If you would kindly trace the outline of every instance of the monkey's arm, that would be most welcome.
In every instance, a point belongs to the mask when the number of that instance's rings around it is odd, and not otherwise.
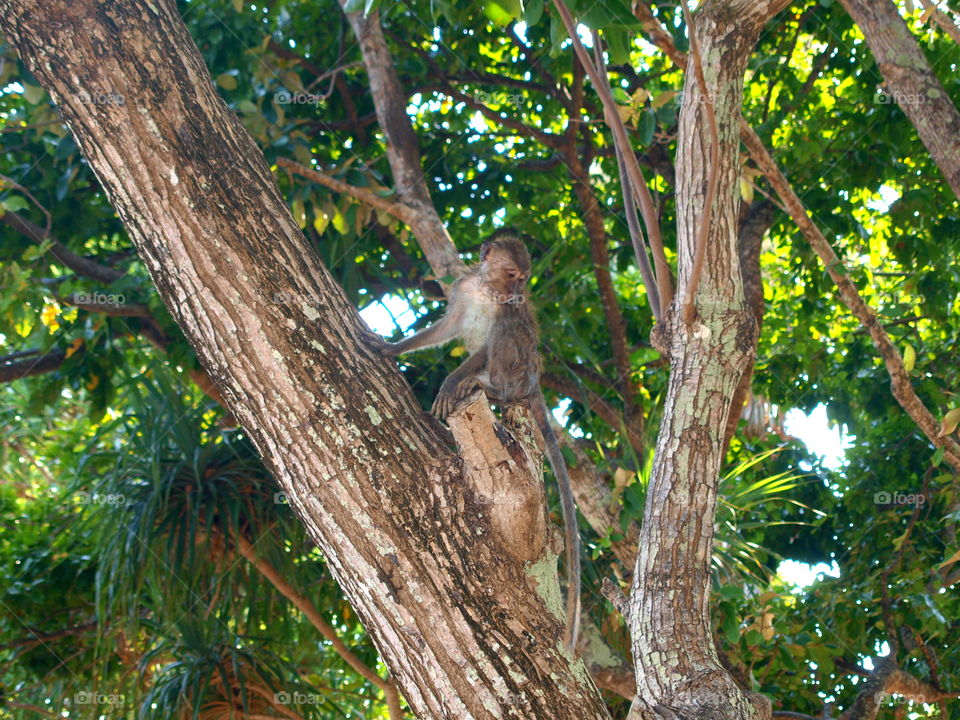
[[[474,353],[455,370],[446,377],[434,401],[432,412],[441,419],[445,419],[460,403],[481,385],[477,376],[484,370],[487,363],[487,350],[485,346]]]
[[[528,398],[528,403],[545,443],[546,453],[559,487],[564,522],[567,565],[567,613],[566,642],[571,652],[575,652],[578,638],[581,609],[581,590],[580,539],[577,524],[575,502],[565,462],[555,434],[549,422],[548,411],[541,389],[537,388],[536,392]]]
[[[454,303],[448,309],[446,314],[438,321],[429,327],[417,333],[398,342],[385,344],[385,351],[391,355],[396,356],[421,349],[442,345],[458,336],[461,328],[461,320],[462,310]]]

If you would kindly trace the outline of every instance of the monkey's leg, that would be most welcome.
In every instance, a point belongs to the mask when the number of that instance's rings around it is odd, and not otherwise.
[[[461,402],[475,391],[480,384],[478,374],[482,372],[487,362],[487,350],[484,346],[472,355],[445,379],[435,399],[432,410],[433,414],[443,420],[458,407]]]

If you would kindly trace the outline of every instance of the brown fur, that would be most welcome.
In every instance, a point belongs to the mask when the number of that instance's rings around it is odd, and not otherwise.
[[[567,471],[556,437],[549,422],[548,411],[540,389],[542,362],[539,352],[539,329],[529,301],[526,285],[531,269],[530,254],[521,239],[511,231],[499,231],[485,241],[481,247],[480,262],[463,273],[453,284],[446,313],[442,319],[430,327],[397,343],[379,343],[388,353],[395,355],[442,344],[455,338],[462,339],[470,354],[467,360],[446,378],[434,402],[433,413],[443,420],[480,386],[490,399],[500,404],[526,402],[544,438],[547,454],[559,486],[565,523],[568,578],[567,614],[567,644],[575,651],[579,627],[580,595],[579,535],[576,522],[576,511]]]

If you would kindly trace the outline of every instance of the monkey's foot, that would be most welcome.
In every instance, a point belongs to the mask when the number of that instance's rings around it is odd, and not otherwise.
[[[444,420],[461,407],[472,402],[474,395],[478,389],[477,384],[472,382],[450,388],[441,387],[438,393],[433,404],[432,413],[441,420]]]

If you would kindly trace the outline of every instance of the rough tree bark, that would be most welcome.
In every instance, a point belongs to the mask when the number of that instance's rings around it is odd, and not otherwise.
[[[556,572],[557,545],[548,539],[539,453],[525,412],[515,411],[497,423],[484,400],[477,400],[450,421],[461,452],[453,452],[416,402],[396,367],[358,343],[363,323],[298,230],[255,144],[215,91],[201,57],[170,0],[120,4],[96,0],[0,1],[0,28],[54,100],[118,212],[164,299],[223,395],[275,475],[374,640],[411,708],[422,718],[607,718],[607,712],[585,669],[563,647],[563,609]]]
[[[960,199],[960,114],[941,84],[892,0],[840,0],[843,6],[861,29],[883,76],[887,92],[899,105],[916,129],[921,139],[956,195]]]
[[[677,165],[678,243],[679,260],[677,298],[683,298],[692,279],[697,225],[702,216],[707,184],[710,134],[706,130],[705,101],[713,102],[719,130],[719,189],[708,233],[705,261],[696,299],[697,315],[689,325],[683,323],[681,302],[675,300],[652,338],[671,363],[671,374],[646,503],[632,593],[625,609],[631,631],[638,692],[631,714],[635,718],[769,718],[770,702],[764,697],[743,690],[720,663],[712,640],[709,607],[710,572],[718,475],[728,414],[743,369],[751,363],[756,352],[757,324],[744,293],[737,247],[739,126],[744,70],[761,28],[771,16],[789,4],[789,0],[713,0],[697,12],[697,27],[709,95],[705,99],[691,71],[687,73],[679,132]]]

